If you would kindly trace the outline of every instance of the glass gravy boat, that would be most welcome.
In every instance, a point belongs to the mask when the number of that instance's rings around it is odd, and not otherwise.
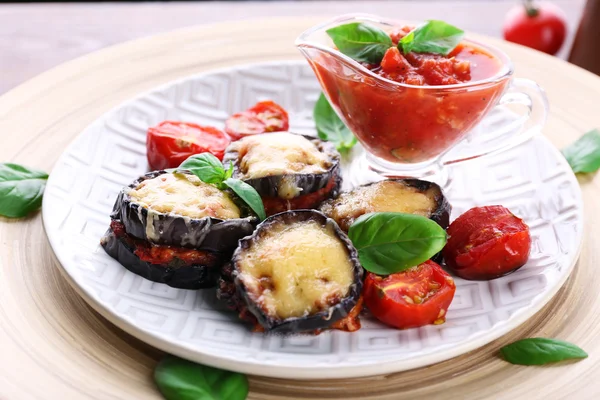
[[[446,165],[506,150],[527,140],[540,131],[547,117],[548,104],[543,90],[532,80],[513,78],[513,66],[508,56],[497,48],[466,39],[467,44],[480,48],[496,57],[500,63],[498,72],[490,78],[452,85],[422,86],[399,83],[378,75],[336,49],[325,31],[335,26],[353,22],[361,22],[376,26],[388,32],[405,24],[366,14],[357,14],[338,17],[309,29],[296,38],[296,46],[309,62],[328,100],[340,117],[355,135],[365,150],[362,161],[354,163],[363,169],[367,167],[382,176],[396,176],[429,177],[440,174]],[[460,142],[495,108],[501,106],[509,106],[512,117],[495,124],[493,128],[476,134],[484,136],[485,145],[469,153],[454,157],[450,150]]]

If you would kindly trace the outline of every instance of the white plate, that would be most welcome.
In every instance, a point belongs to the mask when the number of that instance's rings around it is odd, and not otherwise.
[[[319,92],[318,84],[305,62],[294,61],[236,67],[191,77],[168,84],[117,107],[87,127],[59,159],[48,181],[43,204],[43,222],[52,247],[67,277],[77,290],[97,311],[125,331],[163,350],[192,360],[226,369],[265,376],[300,379],[357,377],[407,370],[446,360],[477,348],[499,337],[524,322],[547,303],[565,281],[575,264],[582,240],[583,222],[581,193],[576,179],[560,153],[543,137],[538,137],[507,152],[451,167],[452,184],[447,194],[453,206],[453,218],[475,205],[502,204],[526,220],[532,230],[533,246],[530,262],[517,272],[493,281],[473,282],[456,279],[457,290],[445,324],[401,331],[388,328],[373,320],[363,318],[363,328],[355,333],[335,331],[313,336],[282,336],[253,333],[217,302],[214,290],[187,291],[148,281],[128,271],[107,255],[98,243],[109,224],[109,215],[118,191],[147,170],[145,140],[147,127],[166,119],[179,119],[222,127],[227,116],[266,98],[273,99],[290,111],[292,131],[312,132],[312,108]]]

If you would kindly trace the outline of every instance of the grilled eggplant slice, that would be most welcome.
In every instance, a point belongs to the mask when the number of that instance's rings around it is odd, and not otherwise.
[[[252,233],[258,220],[244,204],[237,204],[227,191],[222,191],[212,185],[204,183],[190,173],[170,173],[161,170],[146,174],[121,191],[115,203],[111,218],[122,221],[128,234],[136,238],[148,241],[155,244],[168,245],[206,250],[214,252],[231,253],[235,248],[239,239]]]
[[[320,209],[323,213],[337,222],[346,233],[355,220],[362,215],[373,212],[398,212],[416,214],[427,217],[439,224],[442,228],[448,229],[451,206],[438,185],[432,182],[415,179],[391,179],[377,182],[358,187],[348,192],[343,193],[335,199],[328,200],[321,205]]]
[[[321,202],[338,194],[342,183],[340,171],[340,155],[332,144],[319,139],[287,132],[277,132],[246,137],[229,145],[224,156],[223,163],[227,167],[232,163],[234,167],[233,177],[244,181],[255,188],[262,198],[268,215],[294,209],[308,209],[317,207]]]
[[[327,328],[349,315],[358,302],[362,286],[363,270],[359,263],[357,253],[350,241],[333,220],[314,210],[297,210],[277,214],[262,222],[252,235],[241,240],[233,256],[230,269],[219,285],[218,296],[228,301],[230,306],[237,309],[243,319],[256,321],[265,331],[285,333],[316,331]],[[235,287],[235,294],[230,284],[233,280]]]
[[[222,257],[214,253],[190,249],[167,246],[154,245],[142,240],[134,238],[126,233],[124,225],[119,221],[113,220],[109,229],[102,239],[101,244],[107,253],[132,272],[154,282],[164,283],[172,287],[184,289],[197,289],[215,286],[218,278],[223,261]]]

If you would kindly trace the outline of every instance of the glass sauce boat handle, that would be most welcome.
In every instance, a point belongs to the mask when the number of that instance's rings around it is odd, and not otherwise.
[[[495,107],[500,107],[504,106],[511,109],[522,109],[522,113],[512,121],[497,128],[486,132],[479,133],[477,138],[492,142],[495,138],[498,142],[489,146],[483,144],[480,149],[472,154],[466,152],[457,158],[452,158],[452,151],[441,157],[440,165],[448,165],[481,157],[487,155],[502,152],[523,143],[540,132],[546,121],[549,107],[545,91],[536,83],[530,79],[516,78],[511,81],[509,86]]]

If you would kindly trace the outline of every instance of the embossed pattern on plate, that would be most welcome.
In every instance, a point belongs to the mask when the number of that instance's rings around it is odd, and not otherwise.
[[[541,308],[556,292],[565,281],[575,264],[582,240],[583,216],[581,193],[576,179],[560,154],[544,137],[538,137],[507,152],[452,166],[452,184],[447,194],[453,206],[453,218],[475,205],[502,204],[526,220],[531,228],[533,248],[528,264],[513,274],[488,282],[474,282],[456,279],[457,291],[445,324],[402,331],[393,330],[369,318],[363,318],[363,328],[356,333],[327,332],[317,336],[302,335],[287,337],[254,333],[217,302],[214,290],[187,291],[148,281],[128,271],[107,255],[98,244],[109,223],[109,214],[118,191],[146,171],[145,140],[147,127],[166,119],[180,119],[222,127],[227,116],[254,104],[257,100],[269,98],[283,105],[291,114],[291,130],[301,133],[313,133],[312,108],[320,87],[305,62],[294,61],[236,67],[191,77],[158,88],[120,106],[103,116],[83,131],[61,156],[50,177],[44,199],[42,219],[52,247],[69,281],[96,310],[124,330],[161,349],[196,361],[227,369],[267,376],[303,379],[357,377],[406,370],[445,360],[484,345],[519,325]]]

